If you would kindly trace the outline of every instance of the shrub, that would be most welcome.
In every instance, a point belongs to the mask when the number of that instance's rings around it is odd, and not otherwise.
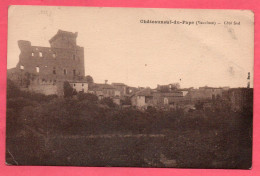
[[[86,78],[87,83],[91,83],[89,84],[93,83],[94,83],[94,82],[93,78],[89,75],[87,75]]]
[[[111,98],[107,97],[105,98],[104,98],[99,102],[102,104],[108,105],[110,108],[117,106],[116,105]]]
[[[63,85],[64,93],[64,98],[71,98],[72,97],[74,92],[72,87],[71,86],[68,81],[65,81]]]
[[[98,101],[98,97],[97,96],[93,94],[80,92],[80,93],[77,94],[77,97],[79,101],[86,100],[90,101],[91,102],[96,103]]]
[[[16,86],[14,82],[9,79],[7,79],[7,99],[9,98],[16,97],[20,96],[21,92],[17,86]]]
[[[124,105],[131,105],[131,99],[128,97],[127,97],[123,100],[121,100],[121,104]]]
[[[199,101],[195,103],[195,106],[196,110],[203,110],[203,107],[204,103]]]

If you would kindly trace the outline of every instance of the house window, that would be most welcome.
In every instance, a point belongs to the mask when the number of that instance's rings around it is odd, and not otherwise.
[[[40,69],[37,65],[36,70],[36,72],[39,73]]]
[[[39,56],[42,57],[43,57],[43,53],[41,52],[39,52]]]
[[[68,70],[64,69],[64,75],[67,75],[67,71]]]
[[[168,105],[169,103],[168,98],[164,98],[164,105]]]
[[[73,60],[77,59],[76,58],[76,55],[73,55]]]
[[[147,97],[145,97],[145,103],[148,103],[149,102],[149,98]]]
[[[34,52],[33,53],[32,51],[31,56],[34,56]]]
[[[74,84],[74,88],[76,85],[77,84]]]
[[[24,70],[24,66],[22,65],[20,65],[20,69],[23,70]]]
[[[84,84],[81,85],[84,86]]]
[[[56,69],[57,68],[53,67],[53,74],[56,74]]]
[[[76,70],[73,70],[73,76],[77,75],[76,74]]]

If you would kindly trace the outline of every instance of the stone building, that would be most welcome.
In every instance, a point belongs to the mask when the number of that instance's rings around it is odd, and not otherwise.
[[[177,90],[173,92],[154,92],[153,94],[154,104],[158,107],[176,107],[176,106],[184,104],[185,100],[184,96],[182,91],[179,91]]]
[[[19,56],[19,61],[17,64],[16,68],[9,71],[8,76],[9,78],[19,84],[20,87],[27,88],[28,90],[46,94],[62,94],[63,92],[62,88],[64,80],[81,80],[85,77],[84,58],[84,48],[77,45],[76,41],[78,34],[66,31],[58,30],[57,34],[54,35],[49,41],[51,47],[32,46],[30,41],[19,40],[18,43],[21,52]],[[25,87],[22,83],[24,79],[27,83]],[[27,74],[28,76],[23,76]]]
[[[198,89],[188,88],[190,89],[180,89],[179,87],[172,84],[168,84],[170,85],[158,85],[156,89],[151,89],[147,88],[139,91],[131,95],[131,101],[132,105],[142,109],[146,109],[148,106],[152,106],[161,109],[175,109],[180,108],[185,109],[187,106],[189,110],[190,109],[193,108],[196,102],[207,102],[215,99],[219,96],[220,97],[222,96],[223,88],[202,87]]]
[[[253,89],[251,88],[233,88],[226,91],[223,93],[223,98],[228,101],[229,101],[231,107],[230,107],[232,111],[253,111]]]
[[[134,106],[140,109],[145,109],[149,106],[154,106],[153,97],[153,90],[149,88],[144,88],[146,89],[143,89],[137,92],[131,96],[131,102],[132,106]]]
[[[108,84],[104,83],[106,84],[96,83],[91,83],[93,84],[89,84],[89,93],[93,93],[93,94],[97,95],[100,100],[104,98],[108,98],[108,97],[112,98],[116,97],[120,97],[120,91],[115,89],[112,85]]]
[[[204,86],[206,87],[199,87],[199,89],[193,89],[189,90],[189,95],[187,96],[189,96],[191,101],[194,102],[198,101],[198,100],[202,101],[200,100],[211,100],[216,98],[219,97],[217,96],[222,97],[222,95],[223,91],[227,90],[223,88],[218,88],[210,87]]]
[[[112,83],[111,85],[117,90],[120,92],[120,97],[122,97],[126,95],[127,93],[127,85],[126,85],[123,83]]]
[[[71,81],[69,81],[69,83],[73,89],[77,92],[81,92],[86,93],[88,92],[88,85],[87,81],[81,80],[82,81],[73,80]]]

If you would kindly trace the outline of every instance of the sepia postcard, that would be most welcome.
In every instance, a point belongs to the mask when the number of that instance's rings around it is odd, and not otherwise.
[[[196,168],[250,169],[252,165],[252,143],[254,56],[254,13],[249,10],[169,9],[135,8],[73,7],[49,6],[15,6],[8,8],[8,37],[6,135],[6,165],[74,166],[115,167]]]

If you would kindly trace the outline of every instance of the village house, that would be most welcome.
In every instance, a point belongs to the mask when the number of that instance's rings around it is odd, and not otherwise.
[[[184,103],[184,99],[183,92],[181,91],[177,91],[173,92],[154,92],[153,94],[153,98],[154,104],[158,107],[177,108],[183,101]]]
[[[127,85],[126,85],[123,83],[112,83],[111,86],[113,86],[115,89],[116,90],[120,92],[120,95],[118,96],[122,97],[126,95],[127,91]]]
[[[73,89],[77,92],[89,93],[88,92],[88,85],[87,81],[81,80],[83,81],[79,81],[74,80],[70,81],[69,82],[69,83]]]
[[[253,89],[251,88],[233,88],[228,90],[224,92],[223,93],[223,99],[229,102],[230,103],[230,107],[232,111],[240,111],[253,109],[251,101],[252,103],[253,101]]]
[[[104,98],[111,98],[115,104],[121,105],[120,104],[120,97],[121,95],[119,90],[115,90],[117,89],[111,85],[107,84],[108,83],[103,84],[99,83],[91,83],[93,84],[89,84],[89,87],[88,92],[94,94],[98,97],[99,100],[102,100]]]
[[[145,109],[149,106],[154,106],[153,99],[153,90],[149,88],[144,88],[146,89],[143,89],[137,92],[131,96],[131,102],[132,106],[136,107],[140,109]]]
[[[156,89],[152,89],[148,88],[141,90],[133,94],[132,93],[131,99],[132,105],[137,107],[138,108],[145,109],[149,106],[155,107],[161,109],[176,109],[180,108],[189,110],[190,109],[194,109],[196,103],[200,102],[201,103],[205,104],[205,109],[209,109],[211,106],[211,101],[217,99],[218,97],[222,97],[223,92],[228,90],[230,88],[221,88],[205,87],[201,87],[198,89],[191,88],[181,89],[178,83],[173,84],[163,85],[158,85]]]
[[[182,107],[190,102],[190,99],[185,97],[188,95],[188,91],[175,88],[173,88],[171,84],[166,86],[158,86],[157,89],[153,89],[147,88],[139,91],[135,93],[131,96],[131,102],[133,106],[135,106],[140,109],[145,109],[150,106],[158,108],[165,108],[169,109],[170,108],[174,108],[174,109]]]
[[[126,95],[128,96],[132,95],[138,91],[141,90],[135,87],[127,86],[126,89]]]
[[[170,92],[174,91],[178,89],[180,89],[180,87],[179,83],[171,83],[173,84],[163,85],[159,85],[158,83],[156,90],[160,92]]]
[[[193,102],[200,100],[200,101],[211,100],[216,98],[219,97],[217,96],[222,97],[222,94],[224,90],[227,90],[222,88],[216,88],[210,87],[204,86],[206,87],[199,87],[199,89],[191,89],[189,92],[190,100]]]

